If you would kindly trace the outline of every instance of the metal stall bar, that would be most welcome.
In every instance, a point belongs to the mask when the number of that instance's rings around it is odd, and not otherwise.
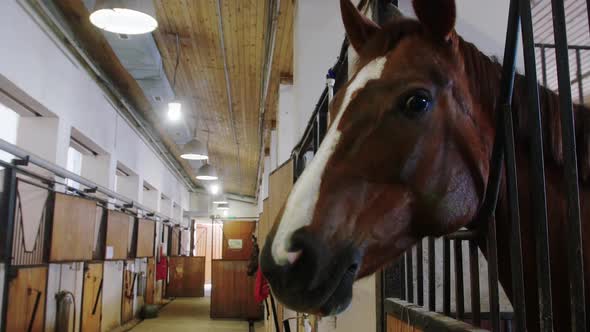
[[[479,256],[478,248],[477,244],[475,240],[469,240],[469,255],[470,277],[471,299],[471,303],[472,319],[474,326],[481,326],[481,319],[480,296],[479,271]]]
[[[506,182],[508,204],[511,226],[511,237],[510,248],[512,279],[512,301],[515,313],[515,324],[517,332],[524,332],[526,328],[526,312],[524,288],[522,251],[517,179],[514,133],[512,119],[512,99],[516,66],[516,60],[520,20],[517,1],[511,1],[510,5],[505,47],[500,100],[500,111],[503,115],[503,126]],[[541,57],[545,59],[545,48],[541,48]],[[543,78],[546,82],[546,73]]]
[[[551,291],[551,277],[550,270],[546,196],[543,139],[536,68],[533,28],[531,12],[531,5],[529,0],[519,0],[519,12],[522,20],[521,25],[523,40],[523,48],[524,52],[528,111],[530,116],[532,131],[530,137],[531,178],[532,182],[531,194],[532,200],[532,220],[534,220],[534,229],[536,253],[536,261],[539,295],[540,331],[553,331],[553,321]]]
[[[428,305],[429,311],[436,312],[436,282],[435,259],[435,240],[433,237],[429,237],[428,240],[428,283],[429,281],[428,290],[429,301]]]
[[[575,50],[576,60],[576,81],[578,85],[578,103],[583,105],[584,103],[583,81],[582,69],[581,56],[581,51],[579,50]]]
[[[487,251],[488,271],[489,293],[490,310],[492,325],[492,331],[496,332],[500,332],[500,322],[499,299],[498,274],[497,246],[496,229],[496,219],[492,217],[487,226]]]
[[[424,281],[423,270],[423,249],[422,240],[420,240],[416,246],[416,267],[417,297],[417,303],[420,307],[424,305],[424,294],[423,285]]]
[[[13,236],[14,224],[15,220],[14,215],[16,207],[17,191],[17,181],[16,170],[12,167],[7,167],[5,168],[4,197],[2,216],[5,221],[0,228],[5,230],[3,235],[2,235],[4,243],[3,256],[2,258],[5,264],[5,275],[3,287],[3,293],[0,331],[5,332],[7,328],[7,319],[9,296],[10,275],[12,271],[11,265],[12,261]]]
[[[462,240],[453,240],[454,246],[455,270],[455,281],[456,303],[456,307],[457,319],[463,320],[465,315],[464,302],[464,290],[463,267],[463,261]]]
[[[414,303],[414,288],[413,265],[413,251],[411,247],[405,254],[406,258],[406,281],[407,287],[406,285],[407,293],[407,301],[413,303]]]
[[[586,331],[586,325],[584,277],[582,238],[581,231],[581,217],[576,149],[576,140],[572,98],[570,80],[569,56],[564,5],[563,0],[552,0],[552,5],[554,37],[556,45],[556,59],[559,93],[559,105],[561,115],[562,141],[564,165],[563,169],[564,173],[567,203],[567,239],[568,265],[571,306],[572,331]],[[576,54],[579,62],[579,49]],[[581,79],[578,84],[582,84]]]
[[[450,316],[451,308],[451,270],[450,263],[451,265],[450,252],[450,240],[445,237],[442,238],[443,244],[443,314],[446,316]]]
[[[52,163],[38,156],[20,148],[0,138],[0,150],[7,152],[18,158],[25,159],[34,164],[57,175],[57,176],[70,179],[89,188],[96,188],[96,191],[100,192],[112,198],[114,198],[124,203],[129,204],[143,211],[154,213],[154,215],[164,220],[169,218],[158,213],[146,207],[141,204],[115,192],[67,170]]]

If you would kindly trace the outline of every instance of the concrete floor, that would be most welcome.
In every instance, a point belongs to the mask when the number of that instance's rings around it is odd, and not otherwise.
[[[248,332],[248,323],[244,321],[234,320],[212,320],[209,316],[210,298],[206,297],[203,298],[175,299],[161,310],[158,318],[154,319],[145,320],[132,329],[133,332],[154,332],[201,331],[224,332]],[[256,332],[262,332],[264,329],[262,323],[256,323]]]

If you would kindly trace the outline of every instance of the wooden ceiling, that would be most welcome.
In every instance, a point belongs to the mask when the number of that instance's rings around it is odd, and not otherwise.
[[[280,0],[280,13],[276,26],[275,45],[268,91],[264,100],[263,84],[268,61],[266,47],[270,45],[271,23],[274,12],[271,7],[272,0],[154,0],[159,27],[153,34],[161,54],[167,75],[172,85],[176,64],[178,35],[180,55],[175,93],[183,102],[184,109],[191,113],[184,115],[196,122],[199,140],[209,141],[210,160],[222,177],[224,190],[229,193],[255,197],[262,138],[269,136],[264,133],[274,123],[278,101],[278,90],[281,79],[289,81],[293,74],[293,0]],[[80,0],[58,0],[58,5],[83,46],[104,71],[108,74],[122,92],[137,102],[136,106],[144,111],[146,118],[159,128],[163,126],[151,115],[145,96],[138,96],[137,84],[126,71],[121,71],[120,63],[100,33],[89,24],[87,11]],[[179,150],[162,129],[157,132],[175,154]],[[264,111],[264,130],[260,134],[261,109]],[[190,170],[190,165],[181,161],[186,170]]]

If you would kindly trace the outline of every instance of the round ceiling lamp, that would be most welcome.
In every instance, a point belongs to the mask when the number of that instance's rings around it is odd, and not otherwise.
[[[180,157],[187,160],[208,160],[208,151],[206,145],[196,138],[194,138],[182,147]]]
[[[155,13],[155,9],[152,1],[140,0],[97,0],[93,11],[90,16],[90,20],[92,24],[101,29],[107,31],[120,34],[133,35],[149,33],[155,30],[158,26]]]
[[[223,204],[219,204],[217,207],[218,210],[226,210],[226,211],[230,209],[229,204],[230,203],[225,203]]]
[[[226,195],[221,195],[213,199],[213,204],[218,204],[216,205],[223,204],[230,204],[225,196]]]
[[[218,176],[216,171],[214,167],[209,164],[206,164],[199,168],[196,178],[199,180],[206,181],[213,181],[218,180]]]

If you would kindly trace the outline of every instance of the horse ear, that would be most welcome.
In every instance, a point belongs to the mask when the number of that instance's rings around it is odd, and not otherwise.
[[[380,26],[375,23],[363,15],[350,0],[340,0],[342,17],[345,28],[350,44],[352,45],[356,52],[361,53],[360,52],[367,41],[377,32],[381,29]]]
[[[435,38],[440,39],[445,41],[449,41],[455,26],[456,18],[456,7],[455,0],[412,0],[414,10],[419,20]]]

